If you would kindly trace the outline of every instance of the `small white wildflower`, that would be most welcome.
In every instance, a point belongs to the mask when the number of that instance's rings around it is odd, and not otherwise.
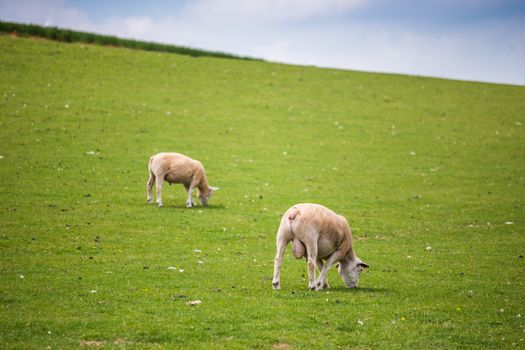
[[[413,258],[409,255],[406,257],[409,259]]]
[[[504,313],[504,309],[502,307],[499,311],[500,313]]]
[[[198,264],[203,264],[204,263],[201,259],[200,261],[199,259]]]
[[[26,277],[23,275],[19,275],[20,278],[23,279]]]
[[[195,249],[194,252],[199,253],[203,252],[199,249]]]
[[[431,251],[432,249],[432,247],[431,246],[427,246],[426,249],[427,251]]]
[[[169,270],[177,270],[177,268],[173,266],[170,266],[166,268]]]
[[[66,109],[69,108],[69,104],[65,104],[65,106],[64,106]]]
[[[202,301],[198,300],[193,300],[195,301],[190,301],[189,300],[188,305],[193,306],[194,306],[198,305],[202,303]]]
[[[4,156],[0,155],[0,159],[4,159]]]
[[[289,154],[285,151],[282,153],[284,157],[285,156]]]
[[[358,320],[357,323],[358,324],[361,326],[365,325],[363,324],[365,323],[361,320]]]
[[[508,222],[504,222],[506,223],[504,224],[511,225],[515,223],[511,221],[507,221]]]
[[[416,154],[416,152],[415,151],[411,151],[409,154],[412,156],[415,156]]]
[[[91,290],[90,293],[97,293],[97,290]]]
[[[179,269],[179,272],[182,273],[186,270],[183,269]]]

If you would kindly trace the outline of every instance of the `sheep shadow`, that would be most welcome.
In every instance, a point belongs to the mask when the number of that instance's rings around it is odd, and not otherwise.
[[[204,211],[211,210],[225,210],[226,206],[222,204],[208,204],[208,206],[206,206],[198,205],[191,208],[187,208],[184,204],[174,204],[166,205],[164,202],[164,206],[162,208],[158,208],[156,204],[152,204],[146,203],[146,206],[149,206],[154,207],[160,210],[165,210],[174,209],[188,211],[188,212],[200,210]]]
[[[352,288],[348,288],[344,286],[336,286],[322,291],[327,291],[342,292],[356,294],[363,294],[384,293],[388,293],[391,291],[385,288],[363,287]]]

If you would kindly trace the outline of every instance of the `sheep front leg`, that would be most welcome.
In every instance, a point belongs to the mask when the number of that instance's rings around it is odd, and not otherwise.
[[[321,280],[321,276],[320,275],[317,282],[321,281],[321,289],[328,289],[330,288],[326,275],[325,276],[324,280]],[[317,259],[317,266],[320,274],[323,269],[324,265],[321,259]],[[318,282],[318,287],[319,287],[319,283]]]
[[[188,187],[187,192],[186,207],[189,208],[191,208],[193,206],[192,197],[192,193],[194,186],[193,188],[192,184]]]
[[[187,198],[186,205],[188,208],[188,202],[192,204],[191,205],[190,207],[196,206],[196,204],[194,200],[193,199],[192,194],[192,190],[189,185],[184,185],[186,189],[187,193]]]
[[[320,272],[319,277],[317,281],[317,285],[318,289],[325,288],[325,284],[328,285],[327,280],[326,282],[327,277],[326,277],[329,270],[334,263],[343,257],[343,255],[340,251],[336,251],[330,256],[329,256],[324,265],[320,270]]]

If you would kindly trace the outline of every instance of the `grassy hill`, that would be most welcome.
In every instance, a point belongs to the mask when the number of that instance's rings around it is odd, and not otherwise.
[[[254,61],[188,56],[1,35],[0,40],[0,338],[1,348],[147,348],[374,349],[513,348],[525,346],[525,178],[525,87],[475,83],[283,65]],[[286,254],[282,271],[282,291],[271,289],[276,232],[281,213],[297,202],[320,202],[348,218],[353,229],[356,251],[371,267],[356,290],[347,290],[334,269],[329,274],[332,290],[313,293],[307,289],[306,264]],[[183,186],[164,187],[164,209],[146,203],[147,157],[159,151],[180,151],[204,162],[211,185],[220,187],[207,208],[186,209]],[[191,300],[202,300],[202,305],[188,306]]]

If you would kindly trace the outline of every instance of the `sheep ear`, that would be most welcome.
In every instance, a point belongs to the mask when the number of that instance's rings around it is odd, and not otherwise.
[[[361,260],[358,264],[358,266],[361,266],[363,268],[369,268],[370,266],[366,263],[362,261]]]
[[[219,189],[219,187],[216,187],[210,186],[210,189],[214,191],[220,190]]]

